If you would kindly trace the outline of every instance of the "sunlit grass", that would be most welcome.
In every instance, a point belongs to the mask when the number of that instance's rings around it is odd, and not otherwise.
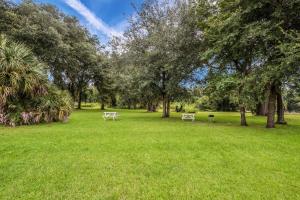
[[[286,116],[289,126],[279,126],[275,129],[265,129],[265,117],[248,116],[249,127],[239,127],[239,113],[215,113],[216,123],[208,123],[207,113],[197,113],[197,122],[181,121],[179,114],[173,113],[171,119],[164,119],[160,118],[161,113],[147,113],[143,110],[138,111],[118,110],[121,116],[119,121],[104,121],[100,110],[89,107],[85,110],[74,112],[69,122],[65,124],[58,123],[12,128],[0,127],[0,199],[289,199],[294,200],[300,198],[300,115],[290,115]]]

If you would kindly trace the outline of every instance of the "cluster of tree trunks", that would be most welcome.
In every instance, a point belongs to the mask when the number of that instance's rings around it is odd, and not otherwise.
[[[147,111],[150,112],[156,112],[157,111],[156,108],[157,110],[157,105],[153,104],[152,102],[148,102],[147,105]]]
[[[257,104],[256,108],[256,112],[255,110],[257,116],[267,116],[268,110],[267,111],[268,101],[263,102],[261,104],[261,102]]]
[[[275,126],[275,115],[277,112],[277,119],[276,123],[279,124],[287,124],[287,123],[284,118],[284,111],[285,111],[282,94],[281,88],[280,84],[273,83],[270,87],[268,99],[264,102],[258,103],[256,107],[256,115],[259,116],[267,116],[267,128],[274,128]]]
[[[276,106],[277,108],[277,119],[276,123],[279,124],[288,124],[285,122],[284,115],[284,106],[282,96],[281,86],[280,84],[272,83],[270,87],[270,91],[268,100],[267,111],[267,128],[274,128],[275,126],[275,120]]]
[[[100,108],[101,110],[105,110],[105,104],[107,104],[111,106],[112,108],[117,107],[117,100],[115,96],[116,95],[111,94],[107,97],[105,96],[101,96],[100,99],[100,105],[101,103]],[[107,100],[108,99],[110,100]]]

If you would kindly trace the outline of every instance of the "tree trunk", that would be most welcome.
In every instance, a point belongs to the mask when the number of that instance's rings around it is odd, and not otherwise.
[[[78,105],[77,109],[81,109],[82,96],[82,92],[80,89],[78,99]]]
[[[156,107],[152,102],[148,102],[147,105],[147,112],[156,112]]]
[[[168,118],[170,115],[168,109],[168,102],[169,100],[167,95],[165,82],[166,80],[166,73],[164,70],[162,73],[162,90],[163,106],[163,111],[162,118]]]
[[[147,112],[152,112],[152,110],[151,105],[152,107],[151,103],[148,102],[147,105]]]
[[[157,106],[153,104],[152,107],[152,112],[156,112],[156,110]]]
[[[266,127],[269,128],[275,128],[275,122],[274,122],[276,106],[276,89],[275,84],[272,84],[270,90],[270,92],[268,102],[268,110],[267,119],[267,123]]]
[[[275,123],[280,124],[287,124],[284,118],[284,107],[281,91],[282,90],[278,89],[277,94],[277,122]]]
[[[105,106],[104,102],[101,102],[101,110],[105,110]]]
[[[127,104],[127,109],[129,109],[130,111],[131,107],[131,103],[129,101]]]
[[[267,102],[262,102],[264,103],[258,103],[256,107],[256,115],[259,116],[266,116],[267,114]]]
[[[152,103],[149,105],[148,111],[151,112],[156,112],[157,105],[156,105]]]
[[[248,126],[246,119],[246,109],[244,104],[242,100],[240,98],[239,100],[240,116],[240,125],[243,126]],[[244,83],[242,82],[239,88],[239,96],[241,96],[242,90],[243,86],[244,88]]]
[[[255,114],[258,116],[261,116],[262,112],[261,114],[262,108],[262,103],[258,103],[256,106]]]
[[[240,123],[241,121],[241,126],[248,126],[246,119],[246,110],[244,106],[240,106],[240,118],[241,116],[240,121],[241,119]]]
[[[117,105],[117,100],[115,96],[113,95],[111,95],[111,105],[112,107],[116,107]]]
[[[87,95],[84,95],[84,100],[86,106],[87,103]]]
[[[162,118],[168,117],[166,115],[166,98],[164,94],[163,96],[163,109]]]
[[[169,104],[170,103],[167,97],[165,96],[167,95],[163,95],[163,113],[162,118],[169,118],[170,115]]]
[[[170,99],[168,97],[167,104],[167,116],[170,117]]]

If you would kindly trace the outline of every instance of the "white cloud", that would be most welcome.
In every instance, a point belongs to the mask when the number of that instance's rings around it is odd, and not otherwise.
[[[121,21],[117,24],[113,26],[113,29],[119,32],[123,32],[129,27],[129,23],[127,19],[123,19],[125,20]]]
[[[65,0],[66,3],[75,10],[87,20],[94,28],[110,38],[115,36],[116,37],[120,37],[122,36],[122,32],[120,32],[113,28],[107,25],[104,21],[99,18],[83,4],[79,1],[81,0]]]

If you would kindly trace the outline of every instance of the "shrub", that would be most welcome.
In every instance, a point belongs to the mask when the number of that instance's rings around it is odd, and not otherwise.
[[[32,52],[23,45],[9,41],[3,35],[0,38],[0,124],[3,124],[13,126],[24,124],[34,124],[43,122],[62,121],[67,121],[68,117],[72,111],[73,105],[72,99],[68,93],[68,92],[59,90],[48,81],[47,77],[43,72],[41,63],[33,56]]]
[[[184,106],[184,108],[185,112],[190,113],[196,113],[197,112],[196,105],[194,104],[188,104]]]

